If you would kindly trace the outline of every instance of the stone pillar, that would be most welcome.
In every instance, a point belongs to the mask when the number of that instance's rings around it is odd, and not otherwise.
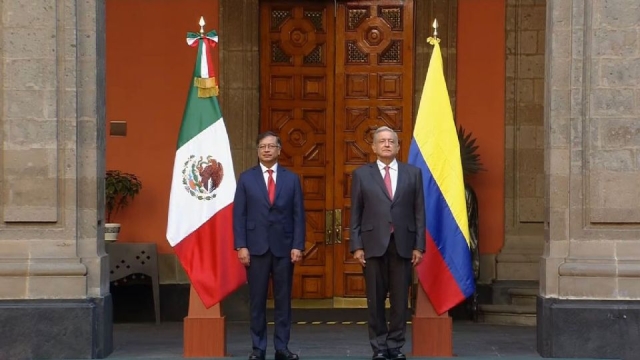
[[[0,119],[3,142],[1,149],[0,176],[0,305],[0,347],[2,355],[12,359],[94,358],[107,356],[112,350],[111,298],[109,294],[108,267],[103,238],[104,172],[104,2],[100,0],[73,1],[51,0],[42,2],[16,0],[0,2],[0,58],[1,64]]]
[[[508,0],[506,12],[506,46],[505,145],[505,245],[496,259],[496,280],[504,281],[507,285],[515,281],[537,281],[539,277],[539,261],[543,246],[544,174],[543,168],[544,140],[543,111],[545,35],[545,1]]]
[[[241,172],[257,164],[257,156],[255,141],[260,129],[260,81],[259,72],[260,68],[259,39],[259,0],[220,0],[220,15],[219,19],[220,29],[220,100],[221,108],[229,134],[232,155],[236,176],[239,176]],[[249,303],[248,286],[245,285],[225,299],[222,304],[223,311],[228,318],[243,320],[249,320]],[[244,19],[241,23],[238,19]]]
[[[253,0],[239,1],[235,0],[220,0],[220,97],[221,109],[223,113],[229,134],[235,171],[237,175],[248,168],[257,164],[257,157],[255,141],[260,129],[259,73],[260,67],[259,44],[259,0]],[[245,20],[238,23],[240,17]]]
[[[545,247],[541,265],[541,294],[538,300],[538,352],[545,357],[638,358],[638,330],[640,326],[640,177],[640,32],[640,4],[637,0],[589,1],[548,0],[547,7],[545,109],[545,172],[546,178]]]
[[[437,19],[439,24],[438,33],[443,60],[445,77],[453,111],[455,111],[456,96],[457,54],[457,28],[458,0],[428,0],[426,1],[416,1],[414,14],[415,20],[415,55],[414,94],[413,111],[416,115],[420,102],[433,47],[425,40],[433,34],[432,22]]]

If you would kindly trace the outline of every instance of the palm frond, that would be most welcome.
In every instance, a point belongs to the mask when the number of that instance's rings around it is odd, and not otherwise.
[[[476,138],[473,137],[472,132],[466,130],[460,125],[458,125],[457,133],[460,145],[460,152],[463,171],[464,175],[472,175],[485,170],[480,160],[480,155],[477,151],[480,145],[476,145]]]

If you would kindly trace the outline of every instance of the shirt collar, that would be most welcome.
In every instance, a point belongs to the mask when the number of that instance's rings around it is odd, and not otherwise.
[[[398,165],[398,164],[395,158],[389,165],[389,167],[392,171],[393,170],[397,171]],[[386,165],[382,162],[380,160],[376,160],[377,164],[380,170],[384,170],[384,169]]]
[[[266,173],[269,168],[268,168],[261,163],[260,164],[260,168],[261,166],[262,173]],[[269,169],[271,169],[275,172],[273,173],[277,172],[278,163],[276,163]]]

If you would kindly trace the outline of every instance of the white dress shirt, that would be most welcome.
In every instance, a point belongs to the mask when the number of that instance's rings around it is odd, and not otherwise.
[[[263,177],[265,181],[265,187],[266,185],[268,190],[268,184],[269,174],[267,170],[269,169],[261,163],[260,162],[260,166],[261,168],[263,173]],[[274,170],[272,176],[275,184],[277,184],[277,168],[278,164],[276,162],[270,169]]]
[[[395,196],[396,191],[398,174],[398,164],[396,160],[394,159],[389,165],[389,171],[391,182],[392,191]],[[382,162],[379,160],[377,160],[377,164],[379,168],[382,177],[384,182],[385,171],[385,167],[388,165],[386,165]]]

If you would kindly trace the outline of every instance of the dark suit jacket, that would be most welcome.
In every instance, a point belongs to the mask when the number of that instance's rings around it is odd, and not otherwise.
[[[304,250],[305,228],[305,216],[302,191],[300,180],[296,174],[279,165],[277,169],[275,202],[272,206],[269,202],[267,188],[262,171],[259,165],[242,173],[238,181],[234,202],[233,217],[234,243],[235,248],[247,247],[251,255],[261,255],[270,250],[277,257],[289,257],[292,249]]]
[[[350,224],[351,230],[350,251],[354,252],[359,249],[364,249],[366,258],[382,256],[386,252],[390,239],[391,224],[393,224],[395,241],[399,256],[406,258],[411,258],[414,249],[424,251],[426,242],[425,233],[425,216],[423,184],[421,170],[413,165],[398,162],[398,173],[396,190],[393,199],[390,199],[377,163],[374,162],[360,167],[353,172],[351,194],[351,215]]]

